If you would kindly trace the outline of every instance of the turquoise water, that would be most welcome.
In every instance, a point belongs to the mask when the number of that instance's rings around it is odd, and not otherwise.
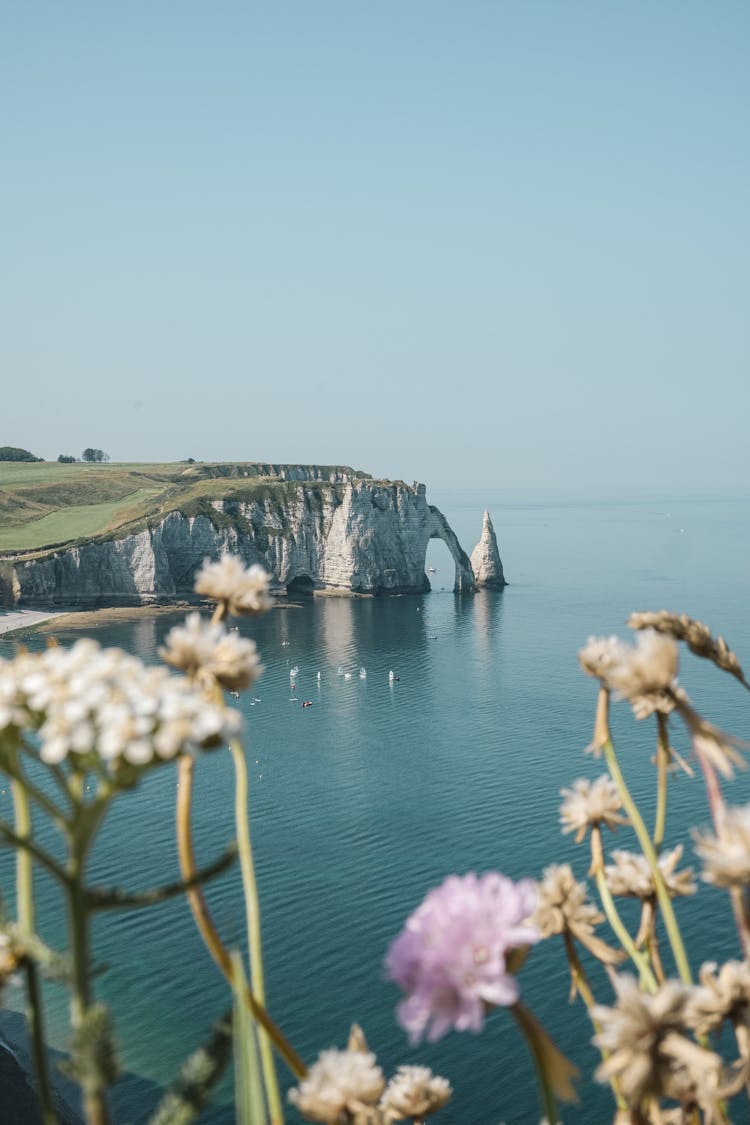
[[[252,829],[261,894],[270,1008],[302,1055],[311,1060],[322,1047],[344,1044],[351,1021],[360,1022],[387,1072],[402,1062],[425,1062],[451,1079],[457,1094],[438,1120],[469,1125],[526,1125],[539,1119],[532,1068],[507,1012],[493,1013],[482,1036],[450,1034],[438,1044],[411,1049],[393,1017],[398,991],[383,979],[381,962],[389,942],[427,891],[449,873],[497,868],[514,877],[539,875],[546,863],[570,860],[584,879],[586,854],[558,829],[559,789],[579,776],[597,776],[601,767],[581,752],[591,735],[595,687],[579,670],[575,653],[590,633],[620,632],[630,610],[662,607],[699,616],[725,635],[745,664],[750,666],[750,623],[746,594],[750,497],[744,495],[593,497],[543,502],[533,497],[435,493],[429,499],[442,508],[468,551],[479,536],[483,506],[490,505],[510,586],[503,592],[454,597],[452,564],[442,543],[430,545],[432,594],[381,600],[316,599],[240,625],[257,640],[267,668],[253,695],[242,701],[252,779]],[[194,931],[185,904],[176,900],[154,909],[99,919],[96,954],[105,966],[98,989],[114,1005],[125,1064],[131,1071],[159,1083],[167,1081],[226,1005],[225,989]],[[135,888],[177,878],[173,841],[174,773],[166,767],[117,804],[93,858],[95,880]],[[553,940],[536,948],[520,976],[524,997],[567,1053],[589,1073],[595,1059],[584,1009],[568,1006],[568,980],[561,946]],[[229,756],[217,751],[199,763],[194,820],[199,862],[209,862],[233,836],[233,778]],[[678,904],[693,964],[735,953],[729,911],[722,896],[703,889],[697,900]],[[680,677],[698,705],[717,722],[748,738],[747,701],[740,685],[688,657]],[[621,707],[614,723],[626,775],[647,813],[652,809],[652,728],[634,725]],[[97,638],[152,659],[173,619],[156,618],[99,628]],[[679,778],[673,791],[666,843],[689,842],[688,826],[708,822],[699,781]],[[243,942],[244,909],[236,872],[211,885],[207,897],[228,942]],[[608,1119],[609,1095],[586,1082],[584,1104],[566,1118],[589,1125]],[[51,942],[64,940],[55,894],[44,884],[43,932]],[[750,801],[750,774],[734,781],[729,795],[734,802]],[[147,1098],[138,1093],[125,1120],[144,1120]],[[226,1104],[204,1118],[219,1123],[234,1119]],[[52,1035],[62,1045],[63,1014],[58,1004]],[[608,999],[607,984],[594,974],[600,999]],[[631,837],[621,831],[614,846],[631,846]],[[0,795],[0,809],[10,812],[8,793]],[[299,666],[294,694],[288,672]],[[2,867],[4,888],[9,885],[7,856]]]

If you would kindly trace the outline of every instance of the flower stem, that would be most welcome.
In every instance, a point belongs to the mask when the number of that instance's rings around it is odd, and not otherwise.
[[[586,1007],[590,1010],[594,1007],[596,1002],[577,952],[574,941],[569,931],[565,930],[563,934],[565,947],[574,987],[581,995]]]
[[[243,748],[237,740],[231,740],[230,747],[236,775],[235,816],[241,870],[246,911],[252,992],[264,1009],[266,1005],[259,903],[254,867],[248,815],[248,772]],[[262,1071],[272,1125],[281,1125],[284,1119],[270,1040],[267,1033],[261,1027],[259,1038]]]
[[[85,871],[88,855],[111,798],[108,793],[85,808],[86,816],[82,815],[83,805],[71,827],[69,837],[70,853],[66,891],[71,949],[73,964],[70,1004],[71,1022],[74,1032],[83,1033],[92,1002],[91,982],[90,913],[87,890],[85,884]],[[106,1079],[95,1066],[88,1066],[80,1076],[84,1116],[87,1125],[108,1125],[109,1117],[106,1095]]]
[[[693,985],[692,976],[685,949],[669,895],[658,862],[656,852],[647,828],[626,784],[617,759],[611,736],[602,747],[609,771],[619,790],[623,805],[635,831],[644,856],[648,863],[654,882],[657,897],[679,975],[684,984]]]
[[[656,758],[657,770],[657,805],[653,841],[656,852],[660,853],[664,841],[667,797],[667,773],[669,761],[669,747],[667,717],[661,713],[657,713],[658,733]]]
[[[592,1015],[596,1002],[583,967],[580,961],[573,937],[567,929],[563,936],[574,985],[581,994],[590,1016],[595,1030],[597,1034],[601,1028]],[[623,1110],[627,1109],[627,1104],[620,1090],[618,1081],[614,1076],[610,1081],[618,1109]],[[606,1060],[609,1056],[609,1051],[601,1049],[602,1057]]]
[[[27,990],[27,1020],[37,1082],[41,1115],[44,1125],[54,1125],[57,1121],[53,1103],[45,1041],[42,999],[37,964],[28,956],[25,961],[25,970]],[[17,911],[19,924],[23,934],[32,935],[35,930],[35,919],[32,856],[26,848],[17,848],[16,855]],[[17,777],[11,782],[14,806],[16,835],[26,841],[31,835],[31,817],[28,796],[23,784]]]
[[[510,1008],[525,1039],[534,1063],[540,1090],[543,1111],[548,1125],[558,1125],[557,1107],[551,1086],[547,1076],[544,1060],[535,1036],[531,1031],[525,1016],[525,1011],[520,1004],[515,1004]]]
[[[194,761],[188,754],[180,758],[178,769],[179,785],[177,801],[176,828],[180,869],[183,880],[187,882],[193,879],[197,871],[192,841],[190,822]],[[213,959],[231,986],[232,980],[232,969],[230,956],[223,944],[209,911],[200,887],[194,884],[186,894],[197,927]],[[246,999],[254,1017],[268,1033],[276,1048],[297,1078],[304,1078],[307,1073],[307,1068],[265,1009],[257,1000],[251,990],[246,989]]]
[[[713,824],[717,835],[720,835],[722,817],[725,810],[725,804],[719,780],[712,764],[699,745],[695,745],[696,754],[702,771]],[[750,913],[745,892],[747,888],[733,887],[728,891],[744,957],[750,957]]]
[[[654,993],[657,989],[657,983],[647,959],[636,947],[632,938],[621,919],[608,886],[603,868],[599,867],[594,874],[599,894],[606,916],[613,930],[617,936],[623,948],[628,954],[638,969],[642,983],[648,991]]]

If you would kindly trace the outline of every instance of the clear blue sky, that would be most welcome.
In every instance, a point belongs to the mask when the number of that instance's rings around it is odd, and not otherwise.
[[[25,0],[4,5],[0,18],[2,281],[0,444],[23,445],[48,458],[94,445],[118,460],[179,459],[343,462],[386,476],[470,486],[480,479],[499,486],[714,484],[748,482],[750,295],[750,4],[745,0],[550,0],[204,1]]]

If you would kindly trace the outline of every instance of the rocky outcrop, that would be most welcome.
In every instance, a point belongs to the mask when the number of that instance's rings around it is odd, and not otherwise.
[[[455,591],[468,592],[476,589],[472,565],[442,513],[427,503],[425,485],[381,482],[355,475],[343,481],[297,481],[291,466],[282,483],[250,494],[247,500],[234,495],[206,500],[198,512],[175,511],[117,538],[96,539],[34,557],[6,558],[0,568],[0,603],[28,606],[87,606],[143,603],[191,596],[195,572],[206,558],[216,558],[225,551],[237,554],[248,564],[259,563],[272,573],[277,590],[297,593],[329,590],[373,595],[423,592],[430,589],[425,572],[425,553],[430,538],[444,539],[456,564]]]
[[[506,584],[495,532],[489,513],[485,510],[481,537],[471,556],[471,564],[477,588],[502,589]]]

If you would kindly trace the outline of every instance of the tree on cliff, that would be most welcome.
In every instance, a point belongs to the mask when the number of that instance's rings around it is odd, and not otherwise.
[[[39,462],[44,459],[37,457],[27,450],[21,448],[6,446],[0,447],[0,461],[33,462]]]
[[[92,462],[99,463],[109,461],[109,454],[108,454],[100,449],[96,449],[89,447],[84,450],[82,454],[82,460],[85,462]]]

